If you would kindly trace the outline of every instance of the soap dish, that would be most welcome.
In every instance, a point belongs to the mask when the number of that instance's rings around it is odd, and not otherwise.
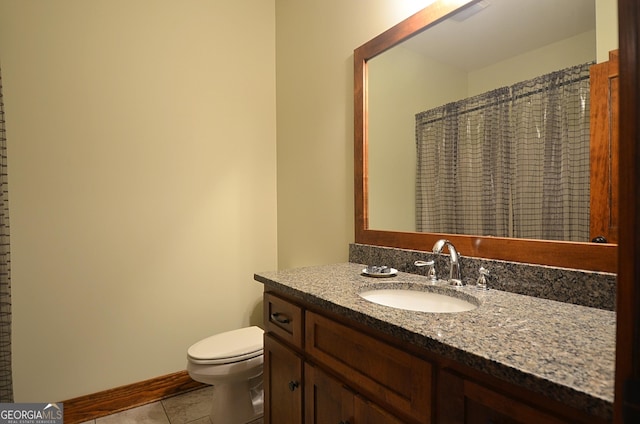
[[[391,268],[384,266],[379,267],[377,266],[370,266],[362,270],[362,274],[366,276],[380,278],[396,276],[398,272],[397,269]]]

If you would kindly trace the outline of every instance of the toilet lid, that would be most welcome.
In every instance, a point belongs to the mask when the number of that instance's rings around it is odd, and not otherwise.
[[[263,354],[263,330],[256,326],[252,326],[222,333],[211,336],[193,344],[188,350],[188,357],[192,362],[202,364],[217,364],[235,362],[255,357]]]

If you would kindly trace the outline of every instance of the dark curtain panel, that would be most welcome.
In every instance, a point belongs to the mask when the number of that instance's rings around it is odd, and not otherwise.
[[[11,295],[10,262],[9,223],[8,190],[7,183],[7,152],[4,108],[2,92],[2,79],[0,70],[0,403],[13,403],[11,348]]]
[[[514,233],[516,237],[552,240],[589,241],[589,224],[590,128],[589,124],[590,98],[589,63],[549,74],[535,79],[517,84],[512,87],[513,103],[513,122],[515,138],[515,173],[513,177]]]
[[[416,115],[417,162],[416,197],[417,216],[416,221],[418,231],[489,235],[500,236],[507,233],[509,224],[509,188],[505,178],[509,173],[510,159],[509,92],[508,88],[502,88],[440,107]]]

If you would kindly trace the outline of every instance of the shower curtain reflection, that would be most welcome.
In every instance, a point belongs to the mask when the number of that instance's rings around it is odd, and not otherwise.
[[[589,69],[590,63],[573,67],[436,108],[416,115],[416,139],[417,159],[416,182],[416,225],[419,232],[447,233],[556,240],[589,241]]]

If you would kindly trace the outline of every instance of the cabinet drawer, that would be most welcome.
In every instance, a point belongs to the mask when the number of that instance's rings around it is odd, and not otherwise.
[[[264,323],[266,332],[268,332],[276,335],[284,341],[298,348],[302,349],[302,342],[303,320],[302,308],[288,301],[269,293],[264,293]]]
[[[424,423],[431,422],[432,386],[432,369],[430,363],[408,353],[360,332],[317,314],[307,311],[305,319],[305,348],[309,355],[344,379],[352,387],[380,405],[414,420]]]

